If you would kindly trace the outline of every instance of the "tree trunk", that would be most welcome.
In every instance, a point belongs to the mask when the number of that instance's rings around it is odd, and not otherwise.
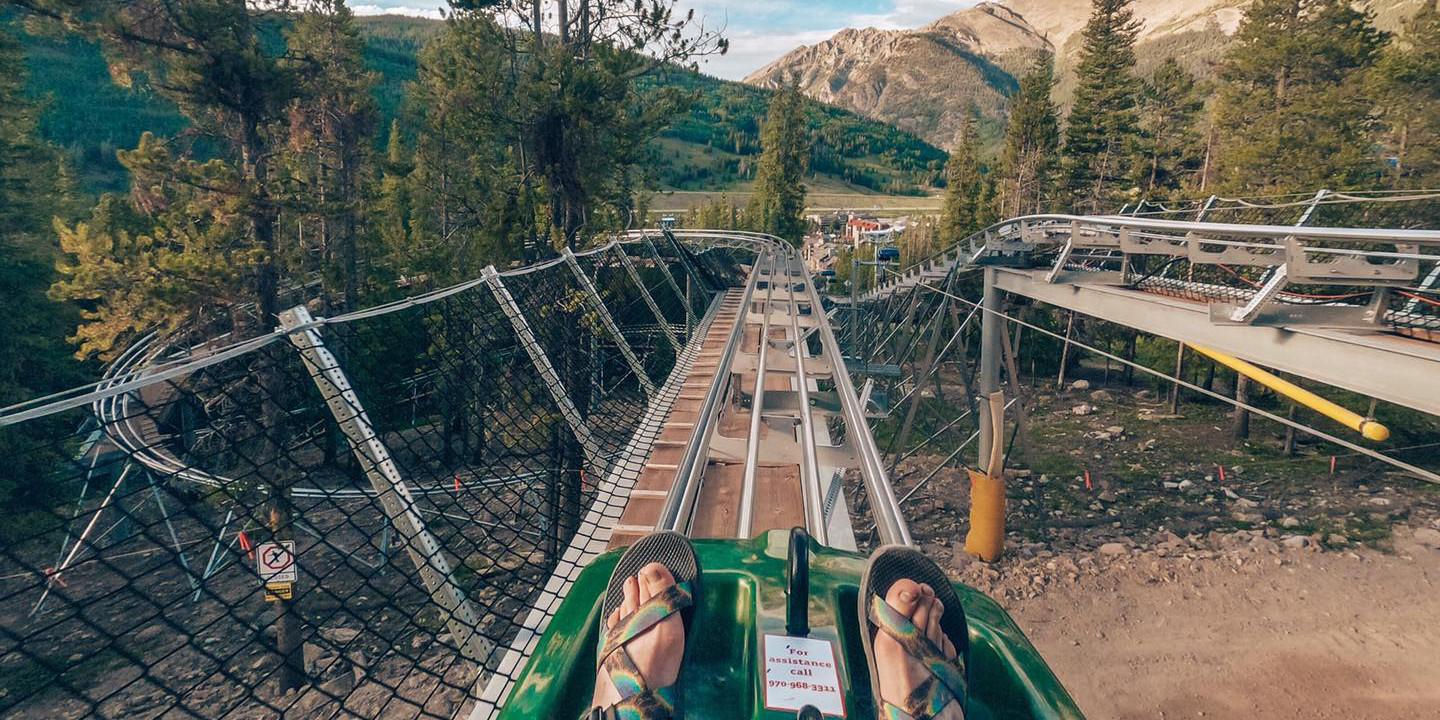
[[[1236,406],[1234,410],[1232,430],[1233,438],[1238,444],[1248,439],[1250,434],[1250,412],[1242,407]],[[1242,374],[1237,374],[1235,386],[1234,398],[1236,402],[1248,404],[1249,400],[1249,378]]]
[[[278,292],[279,272],[275,229],[278,213],[268,193],[268,164],[259,130],[259,118],[246,117],[243,122],[242,169],[253,193],[249,214],[254,241],[266,256],[256,271],[256,294],[260,329],[269,330],[277,320],[279,311]],[[278,368],[263,359],[253,371],[260,396],[259,473],[270,487],[266,513],[266,524],[275,540],[293,540],[293,505],[290,494],[291,475],[281,466],[285,459],[282,454],[284,412],[278,403],[282,388]],[[278,679],[282,689],[298,688],[304,683],[304,666],[301,651],[301,621],[290,600],[277,600],[276,605],[276,650],[282,661]]]

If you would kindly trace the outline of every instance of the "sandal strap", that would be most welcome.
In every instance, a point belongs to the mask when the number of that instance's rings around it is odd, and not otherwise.
[[[671,615],[691,606],[693,602],[692,592],[687,581],[671,586],[642,605],[634,612],[608,630],[600,648],[599,656],[602,661],[609,655],[639,635]]]
[[[674,720],[678,691],[674,685],[661,688],[648,688],[642,673],[625,647],[627,643],[668,617],[693,605],[693,595],[689,581],[675,584],[653,597],[636,610],[607,631],[602,641],[598,655],[600,667],[604,670],[620,694],[621,700],[608,708],[592,710],[586,717],[598,720]]]
[[[931,720],[941,714],[950,703],[958,700],[944,685],[931,675],[914,688],[900,706],[883,700],[881,720]]]
[[[963,656],[952,660],[946,658],[943,653],[910,619],[890,606],[883,597],[873,595],[867,612],[872,622],[898,642],[907,654],[926,667],[932,676],[915,689],[905,701],[906,708],[899,708],[885,701],[887,714],[892,707],[904,712],[918,720],[927,720],[940,712],[951,702],[962,702],[968,693]]]
[[[624,699],[612,706],[605,708],[592,708],[580,720],[675,720],[676,697],[675,688],[671,686]]]

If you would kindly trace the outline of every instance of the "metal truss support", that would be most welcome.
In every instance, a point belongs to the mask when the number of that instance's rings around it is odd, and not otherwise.
[[[1250,323],[1257,317],[1263,307],[1276,297],[1288,284],[1290,279],[1289,265],[1288,264],[1273,268],[1268,274],[1262,286],[1246,304],[1234,310],[1229,319],[1237,323]],[[1331,192],[1327,189],[1322,189],[1317,192],[1295,224],[1295,227],[1304,227],[1308,225],[1322,200]],[[1294,244],[1294,238],[1287,238],[1283,244]]]
[[[40,597],[27,616],[34,616],[40,612],[56,583],[62,582],[61,575],[76,559],[85,546],[90,535],[98,524],[101,515],[112,502],[125,481],[133,466],[127,463],[101,502],[91,513],[91,517],[64,559],[47,572],[46,586]],[[71,521],[79,518],[79,511]]]
[[[642,239],[665,279],[670,286],[681,303],[687,315],[687,324],[693,324],[696,320],[695,314],[689,303],[686,295],[675,279],[669,267],[648,235],[643,235]]]
[[[986,268],[984,272],[984,287],[982,305],[980,363],[978,382],[980,418],[979,467],[986,467],[986,458],[991,457],[993,444],[1003,442],[1003,438],[995,436],[993,432],[994,422],[987,399],[999,389],[999,368],[1001,349],[1001,333],[1003,329],[1003,320],[1000,316],[999,291],[996,286],[997,272],[995,268]]]
[[[518,305],[493,266],[489,266],[482,272],[482,279],[491,289],[504,313],[511,323],[522,345],[530,357],[563,417],[579,443],[592,472],[602,476],[605,470],[598,442],[565,389],[565,385],[538,341]]]
[[[636,377],[647,397],[655,394],[656,388],[607,308],[592,281],[579,265],[572,251],[567,247],[563,252],[563,258],[582,287],[593,311],[597,313],[607,332],[612,335],[617,347]]]
[[[651,311],[665,336],[675,351],[680,352],[681,344],[673,328],[664,316],[656,301],[649,291],[635,267],[622,247],[617,246],[616,251],[623,267],[641,294],[642,298]]]
[[[673,232],[667,229],[662,232],[674,250],[681,264],[685,269],[689,277],[699,282],[702,287],[709,293],[713,289],[708,281],[701,275]]]
[[[892,459],[889,471],[893,474],[903,453],[923,398],[922,385],[928,381],[935,363],[939,340],[945,328],[945,318],[953,301],[947,293],[937,310],[936,321],[928,340],[925,356],[919,367],[919,372],[915,375],[916,381],[902,424],[901,429],[892,444]]]
[[[1205,217],[1209,214],[1218,198],[1218,195],[1212,195],[1207,198],[1207,199],[1199,211],[1194,219],[1195,222],[1203,221]]]
[[[378,437],[333,353],[326,348],[310,315],[303,305],[280,313],[281,326],[297,349],[328,407],[361,463],[381,505],[415,565],[432,599],[444,612],[448,629],[464,657],[478,664],[486,661],[494,644],[482,634],[481,618],[455,579],[449,562],[437,539],[429,531],[410,492],[388,450]]]

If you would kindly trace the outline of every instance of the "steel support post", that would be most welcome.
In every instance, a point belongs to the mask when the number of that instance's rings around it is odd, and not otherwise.
[[[999,373],[1001,346],[1002,319],[999,315],[999,293],[995,285],[997,271],[993,268],[986,268],[984,272],[984,287],[982,303],[982,318],[979,374],[978,381],[980,418],[979,459],[978,467],[984,468],[992,452],[992,444],[1003,442],[1003,438],[993,436],[993,421],[988,401],[989,396],[999,390]]]
[[[655,317],[656,321],[674,350],[678,353],[682,347],[673,328],[667,320],[632,263],[622,247],[617,245],[616,250],[622,265],[632,281],[638,289],[644,301]]]
[[[618,349],[636,376],[647,397],[655,394],[656,388],[616,323],[591,280],[579,265],[572,251],[567,247],[563,252],[564,260],[584,290],[593,311],[597,313],[607,332],[612,335]]]
[[[432,599],[443,610],[448,629],[463,655],[472,662],[483,665],[495,646],[481,632],[481,618],[455,579],[449,562],[437,539],[429,531],[408,488],[387,449],[378,436],[334,355],[325,347],[309,313],[303,305],[280,313],[281,327],[299,352],[320,393],[359,460],[386,514],[415,565]]]
[[[695,315],[683,291],[678,284],[663,257],[648,235],[643,235],[642,239],[664,277],[685,310],[689,323],[695,322]]]
[[[482,278],[492,291],[504,313],[511,323],[522,345],[536,367],[553,400],[581,446],[591,471],[597,475],[603,476],[605,471],[599,446],[589,427],[569,396],[562,380],[535,336],[521,310],[493,265],[482,271]]]

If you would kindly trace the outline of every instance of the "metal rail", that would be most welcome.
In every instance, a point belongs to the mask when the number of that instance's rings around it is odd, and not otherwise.
[[[760,433],[763,416],[769,342],[770,320],[775,287],[775,271],[780,258],[773,253],[768,256],[768,269],[763,269],[758,262],[753,272],[762,277],[766,277],[766,293],[758,342],[758,360],[756,369],[754,390],[751,399],[751,412],[747,438],[747,451],[745,460],[737,530],[737,537],[749,538],[752,534],[756,477],[759,459]],[[742,308],[740,325],[749,325],[743,320],[751,313],[751,307]]]

